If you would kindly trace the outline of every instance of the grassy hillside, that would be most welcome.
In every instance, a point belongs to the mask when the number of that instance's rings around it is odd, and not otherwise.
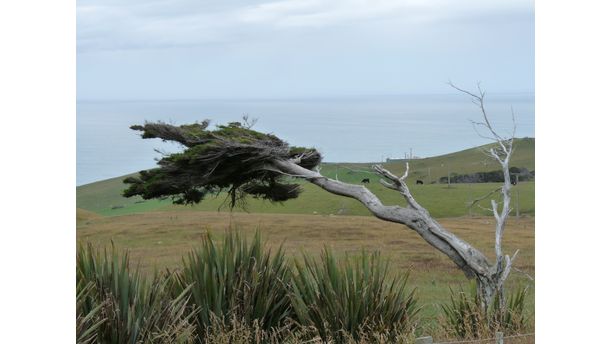
[[[102,217],[99,214],[86,210],[78,208],[76,210],[76,220],[77,226],[84,224],[86,224],[93,220],[97,219]]]
[[[223,197],[208,199],[196,206],[175,206],[168,200],[155,200],[143,201],[139,197],[127,199],[120,196],[124,187],[121,177],[77,187],[77,240],[107,247],[112,241],[119,249],[128,248],[145,271],[175,267],[179,264],[181,256],[197,243],[205,231],[210,230],[217,237],[230,227],[249,232],[259,228],[271,246],[283,245],[290,255],[298,255],[302,252],[317,255],[324,244],[330,246],[337,252],[355,253],[362,249],[367,251],[380,250],[385,257],[390,259],[392,269],[399,272],[411,271],[411,285],[417,287],[424,310],[423,317],[438,317],[438,303],[448,301],[448,286],[468,288],[466,279],[447,257],[429,246],[414,232],[400,225],[378,220],[368,215],[368,211],[356,201],[328,193],[309,183],[303,183],[304,191],[299,198],[279,205],[255,200],[249,202],[249,215],[238,209],[236,213],[216,212],[223,202]],[[461,174],[494,170],[498,168],[490,161],[485,165],[486,158],[480,149],[476,148],[442,156],[411,161],[411,175],[408,181],[415,197],[444,226],[493,258],[494,220],[489,217],[457,217],[468,215],[467,203],[495,189],[497,184],[441,184],[429,184],[427,179],[436,180],[448,174],[447,167],[453,172]],[[515,266],[533,276],[535,272],[534,263],[534,217],[512,218],[508,221],[503,250],[510,252],[521,249]],[[323,164],[322,173],[329,177],[352,183],[360,183],[363,178],[370,178],[371,184],[365,184],[387,204],[405,204],[400,195],[383,187],[377,181],[368,164]],[[535,215],[535,182],[524,182],[513,188],[514,200],[519,200],[521,214]],[[512,166],[534,169],[534,139],[518,141]],[[530,279],[519,273],[512,273],[509,286],[532,285]],[[387,168],[399,174],[404,170],[403,162],[386,163]],[[528,297],[528,311],[533,312],[533,287]],[[415,185],[416,178],[424,180],[426,185]],[[485,214],[482,210],[475,208],[472,215]]]
[[[492,158],[487,157],[484,152],[488,150],[496,144],[492,144],[444,155],[428,158],[411,160],[410,164],[412,180],[421,179],[427,183],[439,180],[440,177],[447,176],[449,172],[452,173],[465,174],[479,172],[486,172],[500,169],[499,164]],[[515,139],[515,149],[511,161],[511,166],[522,167],[529,169],[530,171],[535,169],[535,138]],[[400,173],[404,168],[404,163],[396,162],[388,164],[389,169],[393,172]]]
[[[461,174],[495,170],[499,167],[482,153],[484,146],[441,156],[414,160],[410,161],[411,173],[407,183],[413,185],[411,189],[416,199],[436,217],[455,217],[469,214],[467,204],[474,199],[486,194],[498,186],[494,184],[454,184],[450,186],[430,183],[451,172]],[[196,206],[173,206],[169,200],[155,200],[143,201],[140,197],[124,198],[121,193],[125,186],[122,182],[125,176],[76,187],[77,207],[106,216],[124,215],[159,210],[170,211],[174,210],[185,211],[195,210],[204,211],[217,211],[223,204],[224,197],[208,199]],[[344,215],[369,215],[368,211],[356,201],[328,193],[308,183],[304,183],[304,192],[298,199],[279,204],[256,200],[250,200],[248,211],[256,213],[327,214]],[[350,183],[358,183],[366,177],[372,181],[367,186],[387,204],[404,204],[399,194],[383,187],[377,182],[378,178],[371,170],[371,164],[361,163],[327,163],[322,166],[321,174]],[[533,170],[535,166],[535,139],[518,139],[511,166],[524,167]],[[535,187],[533,182],[523,183],[513,189],[521,214],[535,215],[534,199]],[[392,171],[401,174],[404,167],[403,162],[392,162],[384,165]],[[423,180],[427,185],[414,185],[417,178]],[[482,210],[475,208],[472,214],[486,214]],[[484,201],[486,206],[491,202]]]

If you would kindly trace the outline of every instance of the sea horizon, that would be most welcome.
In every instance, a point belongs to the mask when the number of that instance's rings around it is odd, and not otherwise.
[[[270,98],[164,99],[77,99],[77,186],[108,179],[155,167],[155,158],[161,157],[155,150],[171,153],[181,150],[180,145],[154,140],[144,140],[128,126],[149,121],[163,121],[179,124],[191,123],[208,119],[215,125],[240,120],[244,113],[258,120],[254,129],[275,135],[293,145],[316,147],[323,153],[324,162],[333,163],[349,162],[362,163],[383,161],[387,158],[403,158],[411,149],[414,157],[422,158],[446,154],[490,143],[475,132],[471,122],[482,119],[479,110],[466,95],[447,93],[429,93],[425,94],[352,95]],[[534,122],[534,92],[487,93],[486,103],[491,121],[507,135],[512,129],[512,108],[516,119],[516,137],[535,137]]]

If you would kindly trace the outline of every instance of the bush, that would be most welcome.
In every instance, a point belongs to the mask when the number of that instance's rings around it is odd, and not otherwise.
[[[395,277],[389,281],[388,261],[383,263],[378,252],[370,255],[363,252],[359,258],[351,260],[347,257],[339,263],[326,247],[319,262],[307,256],[303,256],[303,264],[296,261],[296,273],[293,280],[292,302],[298,322],[302,325],[315,328],[323,342],[331,340],[337,343],[356,341],[377,341],[376,337],[385,337],[392,341],[401,335],[411,331],[418,311],[413,290],[408,293],[407,276]]]
[[[94,283],[90,282],[86,283],[82,281],[80,285],[77,285],[76,306],[76,335],[77,343],[86,344],[95,343],[97,340],[97,330],[107,319],[100,316],[100,311],[104,304],[103,302],[91,307],[86,307],[85,305],[87,301],[91,296],[94,290]]]
[[[184,256],[182,268],[174,272],[155,274],[149,283],[137,269],[131,268],[129,254],[119,255],[114,247],[109,251],[96,249],[90,244],[77,250],[76,330],[78,343],[301,343],[306,341],[314,343],[410,343],[414,338],[417,309],[413,290],[407,290],[407,275],[390,277],[387,260],[383,262],[378,252],[370,255],[363,252],[358,258],[337,260],[327,248],[322,252],[322,262],[305,256],[293,265],[286,259],[282,248],[273,251],[265,249],[258,232],[250,242],[237,232],[230,232],[217,244],[209,233],[203,238],[201,246]]]
[[[460,174],[452,173],[450,177],[450,182],[454,184],[461,183],[495,183],[504,182],[504,175],[502,170],[495,170],[497,171],[480,172],[458,175]],[[514,174],[517,174],[519,181],[530,181],[535,179],[535,171],[531,172],[525,168],[510,167],[509,172],[514,175],[512,177],[513,182],[515,179]],[[439,177],[439,183],[448,183],[448,176]]]
[[[101,342],[114,344],[137,343],[192,343],[194,327],[189,322],[194,313],[187,313],[187,290],[173,298],[168,295],[169,278],[156,275],[150,284],[142,277],[138,270],[130,271],[129,257],[127,253],[120,258],[113,246],[110,255],[105,249],[103,254],[90,244],[86,247],[79,247],[77,253],[77,335],[79,343]]]
[[[282,248],[273,252],[264,249],[259,232],[249,244],[238,232],[231,232],[225,235],[222,244],[216,245],[210,233],[205,236],[199,248],[189,253],[183,260],[183,267],[175,276],[174,294],[177,296],[188,288],[190,310],[197,311],[196,324],[199,336],[203,337],[212,325],[225,327],[234,323],[256,325],[265,330],[283,326],[292,316],[291,304],[288,293],[291,276],[290,267],[287,263]]]
[[[492,303],[487,310],[482,309],[480,299],[476,291],[476,285],[474,284],[471,289],[469,295],[462,290],[457,292],[450,290],[450,304],[442,305],[443,317],[442,322],[447,332],[451,333],[455,336],[461,338],[475,338],[490,337],[497,331],[501,331],[507,334],[514,334],[518,333],[526,328],[528,323],[528,318],[525,312],[525,299],[527,292],[527,288],[519,288],[510,295],[506,302],[506,307],[501,307],[499,296],[495,297]]]

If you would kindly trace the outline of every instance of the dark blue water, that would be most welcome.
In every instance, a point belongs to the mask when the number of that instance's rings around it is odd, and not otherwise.
[[[313,146],[321,151],[328,162],[375,162],[388,157],[395,158],[403,157],[412,150],[413,156],[424,157],[443,154],[477,146],[489,142],[476,134],[470,120],[481,120],[481,113],[464,95],[411,95],[407,96],[384,96],[283,100],[218,100],[166,101],[81,101],[77,103],[77,185],[119,176],[155,166],[155,158],[160,156],[154,149],[170,152],[179,150],[180,146],[155,140],[142,140],[136,132],[129,129],[130,125],[159,120],[179,124],[210,119],[214,125],[232,121],[239,121],[244,113],[259,119],[254,129],[273,133],[294,145]],[[534,137],[534,96],[522,94],[488,96],[487,105],[490,118],[502,133],[510,133],[512,126],[511,106],[515,112],[517,137]]]

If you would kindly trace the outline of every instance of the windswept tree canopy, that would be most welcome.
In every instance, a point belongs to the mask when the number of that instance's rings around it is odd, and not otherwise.
[[[208,193],[217,195],[223,191],[228,191],[229,206],[243,205],[244,198],[248,195],[274,202],[279,202],[298,197],[301,190],[298,184],[287,183],[285,174],[269,167],[277,160],[291,161],[304,168],[311,170],[320,164],[322,158],[320,153],[313,148],[294,147],[271,134],[266,134],[252,130],[246,118],[244,123],[234,122],[208,129],[210,121],[177,126],[161,122],[132,126],[131,129],[141,131],[144,139],[155,138],[179,143],[186,148],[183,152],[166,155],[158,161],[159,168],[141,171],[138,177],[128,177],[123,182],[130,185],[124,192],[125,197],[139,195],[146,199],[171,197],[175,204],[196,204],[203,200]]]
[[[409,172],[408,162],[403,176],[396,176],[381,165],[373,165],[373,171],[380,176],[382,185],[401,194],[406,202],[406,206],[386,205],[365,186],[351,184],[325,177],[314,168],[321,162],[321,154],[314,149],[292,147],[275,136],[251,130],[253,123],[244,118],[244,123],[234,122],[207,131],[209,121],[190,125],[176,126],[163,123],[147,123],[143,126],[133,126],[132,129],[142,131],[142,138],[159,138],[166,141],[175,141],[187,147],[182,153],[168,155],[159,161],[159,168],[141,172],[139,177],[124,180],[131,186],[123,192],[125,196],[141,195],[145,199],[160,197],[173,197],[175,204],[199,203],[208,192],[218,193],[229,190],[230,207],[234,206],[248,195],[276,202],[296,198],[299,194],[299,185],[285,183],[285,176],[301,178],[331,193],[357,200],[375,216],[386,221],[402,224],[418,233],[427,243],[446,255],[470,278],[476,278],[482,309],[486,310],[496,295],[503,306],[504,302],[503,285],[509,274],[518,251],[511,257],[503,254],[502,241],[506,222],[511,210],[509,161],[514,150],[513,145],[514,130],[510,138],[501,137],[491,125],[484,104],[485,93],[479,86],[476,94],[451,85],[456,89],[470,96],[482,114],[483,122],[473,122],[475,127],[485,128],[487,136],[497,143],[487,153],[502,166],[504,181],[502,187],[492,192],[500,191],[504,199],[500,208],[495,200],[491,200],[491,210],[496,219],[495,238],[495,263],[490,263],[485,255],[477,249],[440,225],[413,197],[406,182]]]

